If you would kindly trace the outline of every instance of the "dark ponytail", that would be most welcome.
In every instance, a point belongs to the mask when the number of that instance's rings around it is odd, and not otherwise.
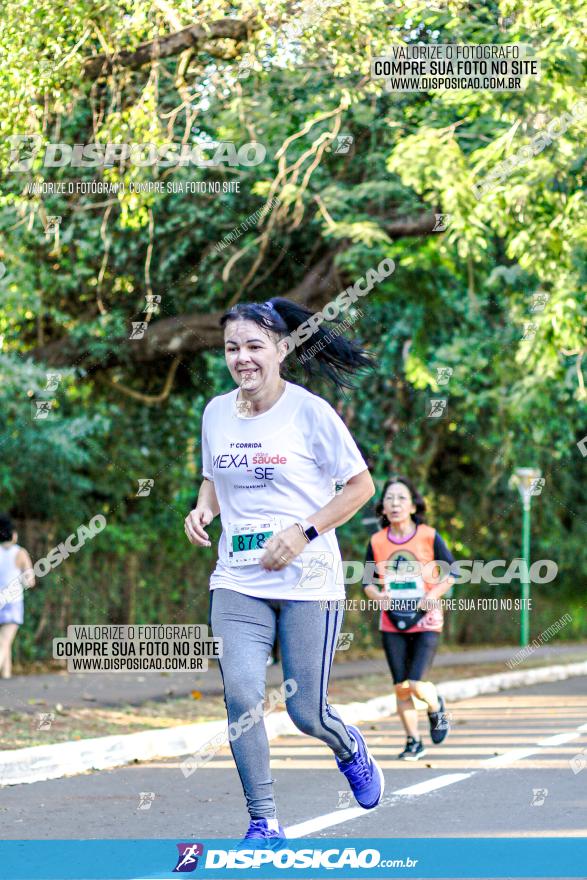
[[[370,353],[353,341],[344,337],[340,329],[345,326],[341,321],[325,321],[311,328],[312,332],[304,342],[291,342],[291,349],[295,354],[297,362],[310,383],[316,377],[325,378],[339,389],[356,387],[349,378],[349,374],[354,374],[375,367],[375,359]],[[262,303],[237,304],[223,315],[220,322],[221,327],[234,320],[251,320],[266,330],[276,333],[280,339],[292,337],[301,325],[313,318],[315,313],[304,306],[282,297],[275,297]]]
[[[12,540],[13,534],[15,530],[13,523],[11,519],[8,515],[4,514],[0,514],[0,542],[4,542]]]

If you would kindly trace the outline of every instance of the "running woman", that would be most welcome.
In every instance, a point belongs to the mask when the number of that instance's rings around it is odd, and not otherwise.
[[[453,557],[439,534],[424,522],[426,503],[410,479],[394,474],[386,483],[376,510],[383,528],[370,538],[366,555],[366,563],[374,563],[380,585],[368,584],[363,588],[370,599],[379,600],[382,609],[379,623],[384,649],[395,686],[398,712],[407,735],[406,746],[398,757],[405,760],[417,760],[427,752],[418,731],[418,715],[413,697],[427,703],[430,734],[433,743],[438,744],[446,740],[450,727],[444,700],[432,682],[424,679],[426,672],[431,665],[437,649],[443,625],[443,613],[436,601],[449,590],[458,574]],[[434,562],[444,564],[440,566],[429,565]]]
[[[23,623],[24,611],[23,583],[28,587],[34,587],[35,581],[31,559],[26,550],[17,544],[18,535],[9,516],[2,514],[0,518],[0,678],[7,679],[12,678],[12,646],[19,627]]]
[[[259,304],[238,304],[223,315],[226,365],[237,387],[230,392],[213,398],[204,409],[202,428],[203,479],[196,506],[185,519],[185,531],[191,543],[204,548],[212,546],[205,528],[220,513],[222,528],[216,567],[210,581],[210,623],[214,636],[224,640],[220,664],[229,726],[265,699],[266,662],[278,633],[284,681],[294,681],[285,707],[299,730],[329,745],[359,804],[367,810],[378,806],[385,786],[382,772],[370,754],[361,731],[345,723],[328,701],[328,680],[343,616],[344,584],[335,528],[349,520],[376,491],[366,464],[345,424],[328,402],[299,385],[282,379],[281,369],[288,350],[286,338],[313,314],[307,309],[282,297]],[[267,734],[262,718],[230,742],[251,821],[245,839],[264,839],[263,846],[285,836],[276,814]],[[323,375],[339,387],[352,387],[347,376],[372,365],[371,357],[358,345],[319,326],[308,342],[317,353],[311,358],[304,343],[294,350],[307,376]],[[334,483],[344,483],[343,491],[335,495]]]

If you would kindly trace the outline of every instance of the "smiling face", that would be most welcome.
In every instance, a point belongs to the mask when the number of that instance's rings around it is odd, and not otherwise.
[[[276,335],[250,320],[238,320],[227,323],[224,333],[226,363],[233,379],[247,394],[253,395],[260,391],[278,386],[280,376],[279,367],[285,356],[288,347],[285,341],[279,341]]]
[[[402,482],[393,482],[387,487],[383,501],[383,511],[390,524],[399,524],[407,522],[412,514],[416,512],[416,506],[413,501],[410,491]]]

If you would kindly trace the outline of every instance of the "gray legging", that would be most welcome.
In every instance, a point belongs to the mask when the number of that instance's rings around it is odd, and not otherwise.
[[[224,684],[224,696],[229,724],[235,723],[244,712],[251,711],[265,696],[266,662],[273,646],[277,629],[280,640],[284,681],[294,679],[298,688],[286,701],[287,710],[293,722],[303,733],[320,739],[332,749],[341,761],[352,756],[353,741],[340,716],[329,704],[327,698],[328,679],[343,615],[342,608],[321,608],[317,600],[282,600],[261,599],[223,588],[211,590],[209,622],[214,636],[223,639],[223,656],[219,662]],[[261,720],[229,743],[242,784],[249,813],[252,818],[274,818],[276,814],[270,766],[269,744],[264,724]]]

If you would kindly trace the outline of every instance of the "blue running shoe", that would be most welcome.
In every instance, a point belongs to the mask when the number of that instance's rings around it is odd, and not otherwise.
[[[346,776],[357,802],[365,809],[372,809],[380,803],[384,790],[384,777],[380,768],[369,752],[363,736],[356,727],[347,725],[347,729],[359,747],[352,758],[346,761],[341,761],[336,757],[337,764],[341,772]]]
[[[267,818],[259,818],[257,819],[251,819],[249,828],[244,838],[237,847],[237,849],[260,848],[270,848],[272,849],[281,847],[286,837],[283,827],[278,824],[278,830],[269,827]],[[249,841],[257,841],[254,843],[249,843]]]

